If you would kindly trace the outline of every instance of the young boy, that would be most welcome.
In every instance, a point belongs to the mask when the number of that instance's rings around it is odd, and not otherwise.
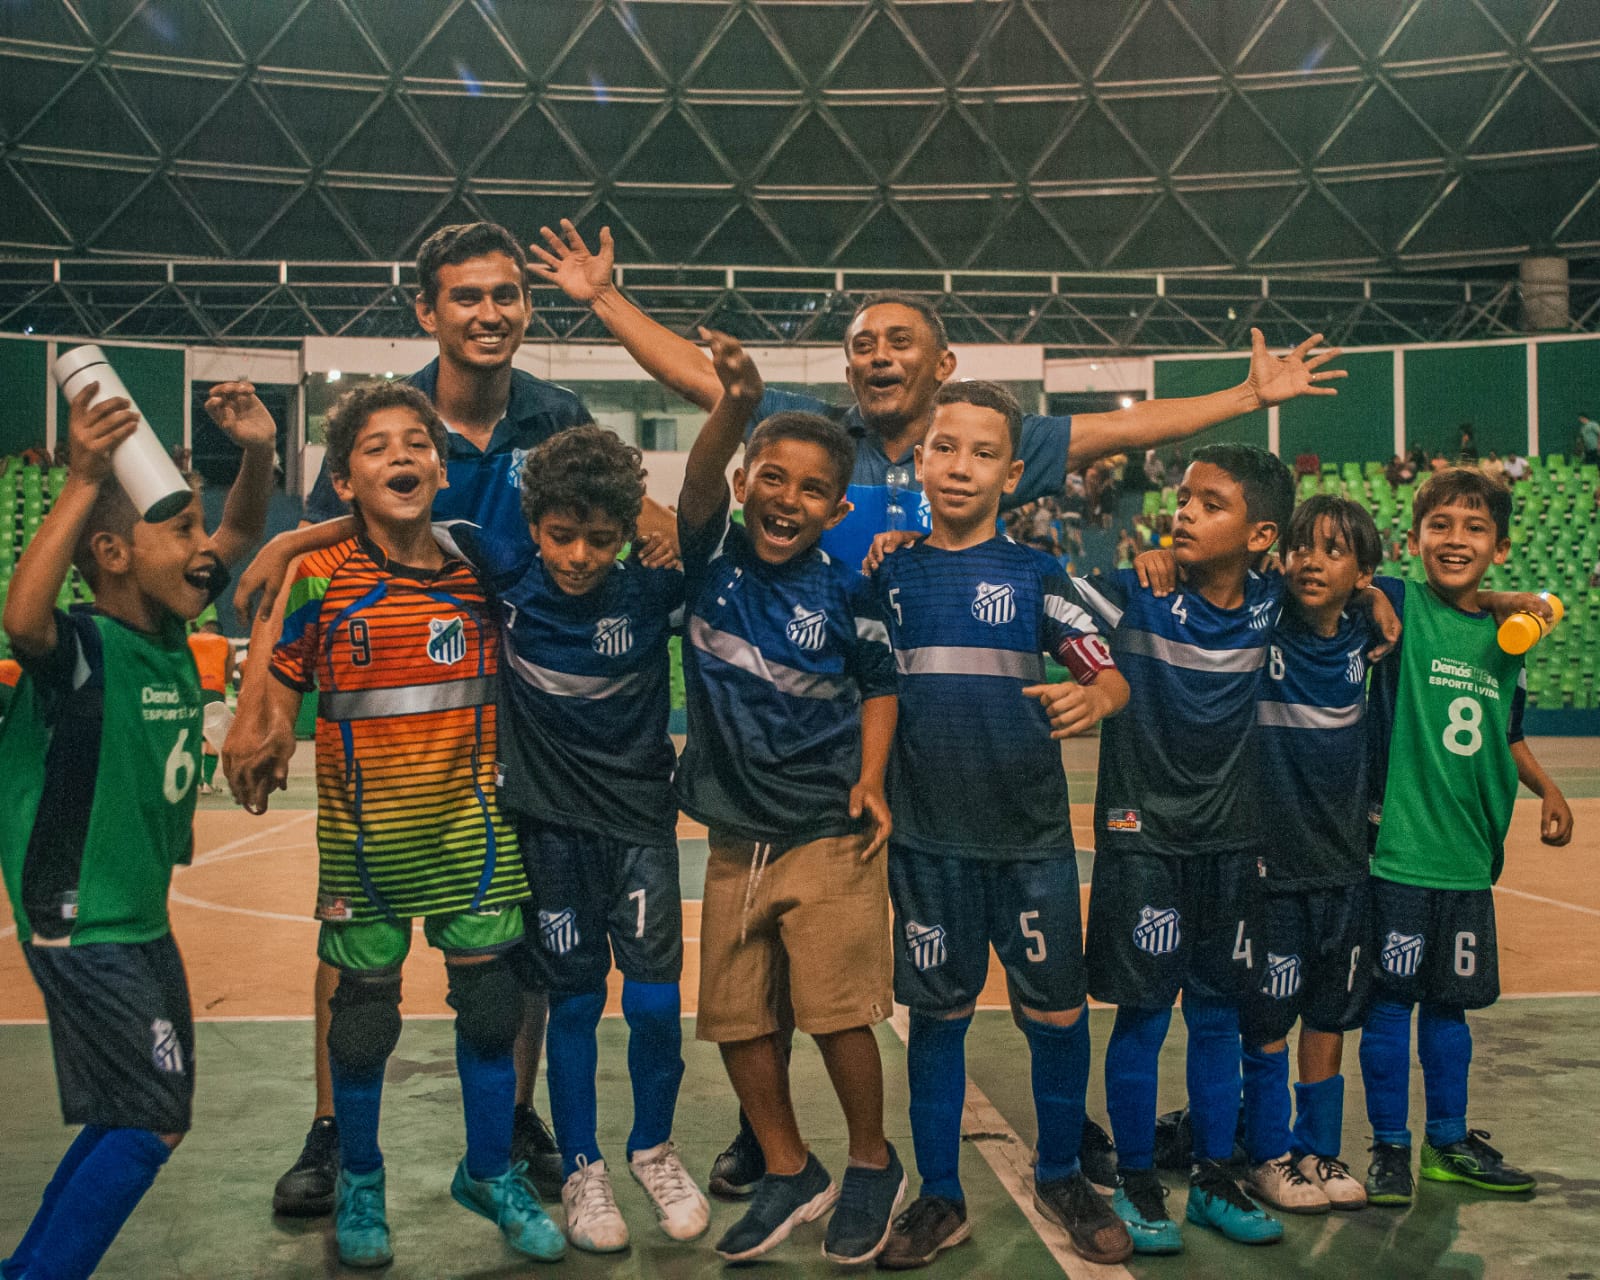
[[[187,637],[187,643],[194,657],[200,681],[203,707],[225,703],[228,683],[233,665],[232,647],[214,616]],[[203,750],[200,794],[211,794],[218,761],[218,746],[207,737],[203,739]]]
[[[838,1201],[822,1250],[834,1262],[863,1263],[880,1253],[905,1186],[905,1173],[882,1128],[882,1065],[872,1029],[892,1008],[886,870],[880,853],[891,829],[882,785],[895,719],[894,669],[870,583],[817,548],[821,534],[844,518],[853,449],[841,428],[816,414],[782,413],[766,419],[751,436],[733,485],[745,523],[730,521],[726,470],[761,393],[761,376],[733,338],[708,333],[723,392],[690,452],[678,513],[689,603],[684,662],[690,732],[678,775],[680,806],[709,827],[710,855],[703,898],[698,1036],[719,1045],[730,1079],[761,1144],[767,1166],[746,1212],[715,1246],[727,1261],[749,1261],[778,1245],[798,1223],[816,1220]],[[850,1161],[839,1190],[798,1132],[773,1002],[786,968],[796,1028],[815,1037],[848,1124]]]
[[[71,469],[66,483],[17,566],[5,601],[4,627],[24,672],[0,735],[0,863],[25,958],[45,1000],[65,1122],[83,1127],[59,1164],[26,1233],[0,1268],[7,1280],[29,1275],[76,1280],[90,1275],[191,1124],[195,1043],[187,985],[165,907],[172,867],[190,860],[201,731],[201,691],[183,627],[223,590],[232,564],[260,537],[271,489],[274,424],[247,382],[214,387],[206,408],[245,452],[220,527],[208,537],[198,493],[182,512],[159,524],[144,523],[112,474],[111,456],[139,423],[126,398],[89,406],[98,386],[85,387],[70,405]],[[64,614],[53,605],[74,563],[95,592],[95,605]]]
[[[922,1184],[920,1197],[897,1219],[878,1266],[897,1269],[924,1266],[971,1231],[957,1167],[965,1091],[964,1040],[985,980],[991,943],[1002,961],[1030,1052],[1038,1134],[1034,1205],[1068,1231],[1078,1252],[1093,1263],[1118,1264],[1133,1252],[1129,1232],[1080,1170],[1079,1153],[1090,1059],[1077,868],[1059,739],[1084,731],[1126,704],[1130,691],[1055,559],[995,533],[1000,501],[1021,479],[1021,409],[1009,390],[988,381],[950,381],[938,392],[929,433],[916,449],[917,474],[930,505],[932,531],[926,539],[884,561],[874,577],[899,672],[899,717],[889,774],[889,796],[898,822],[888,861],[895,920],[895,997],[910,1008],[908,1056],[912,1132]],[[1074,674],[1077,684],[1046,685],[1042,652],[1052,654]]]
[[[385,1265],[393,1258],[386,1216],[384,1163],[377,1140],[384,1067],[400,1036],[400,967],[410,947],[412,918],[423,916],[427,939],[445,954],[467,1131],[467,1152],[456,1171],[450,1193],[464,1206],[496,1223],[510,1246],[544,1261],[562,1256],[565,1242],[510,1155],[515,1081],[512,1050],[520,1015],[520,989],[504,955],[522,939],[520,904],[529,894],[512,832],[494,805],[496,628],[481,586],[468,566],[444,553],[432,534],[430,508],[444,482],[445,427],[425,395],[402,383],[376,383],[346,392],[328,416],[328,455],[335,490],[357,513],[361,534],[302,559],[291,587],[282,637],[273,654],[267,712],[279,737],[294,720],[304,691],[321,689],[317,735],[320,957],[340,971],[328,1037],[341,1156],[335,1211],[339,1259],[356,1268]]]
[[[1479,585],[1489,565],[1503,563],[1509,552],[1510,493],[1504,484],[1473,468],[1445,468],[1430,477],[1414,497],[1410,549],[1422,562],[1426,583],[1377,579],[1406,625],[1398,654],[1375,669],[1369,714],[1373,795],[1382,800],[1371,868],[1371,914],[1375,988],[1359,1048],[1374,1146],[1366,1187],[1371,1204],[1404,1205],[1412,1200],[1411,1135],[1408,1126],[1411,1006],[1418,1004],[1417,1045],[1428,1107],[1420,1170],[1424,1179],[1462,1182],[1486,1191],[1531,1192],[1535,1177],[1506,1164],[1482,1131],[1467,1129],[1468,1075],[1473,1043],[1464,1012],[1494,1003],[1499,993],[1492,885],[1500,872],[1518,779],[1541,799],[1540,835],[1545,844],[1560,846],[1571,840],[1572,811],[1522,739],[1523,657],[1501,651]]]

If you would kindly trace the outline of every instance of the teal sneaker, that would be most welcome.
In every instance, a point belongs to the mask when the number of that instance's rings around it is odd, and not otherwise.
[[[1506,1164],[1501,1153],[1484,1141],[1492,1135],[1483,1130],[1469,1130],[1464,1140],[1437,1146],[1424,1142],[1421,1155],[1421,1177],[1428,1180],[1461,1182],[1483,1190],[1514,1194],[1534,1191],[1537,1181],[1534,1176]]]
[[[338,1252],[342,1264],[354,1268],[374,1268],[388,1265],[393,1259],[385,1206],[385,1171],[381,1167],[372,1173],[358,1174],[341,1169],[335,1188],[335,1223]]]
[[[495,1223],[506,1241],[517,1252],[541,1261],[555,1261],[563,1257],[566,1250],[565,1236],[543,1209],[529,1177],[526,1165],[520,1162],[512,1165],[505,1174],[493,1179],[474,1179],[468,1174],[464,1158],[458,1165],[451,1186],[451,1195],[459,1204]]]
[[[1183,1244],[1178,1224],[1169,1216],[1165,1206],[1167,1191],[1154,1169],[1126,1170],[1121,1173],[1110,1206],[1128,1228],[1135,1253],[1162,1255],[1182,1252]]]
[[[1264,1211],[1244,1191],[1225,1167],[1217,1162],[1207,1160],[1195,1164],[1191,1173],[1191,1184],[1186,1210],[1186,1221],[1217,1231],[1230,1241],[1251,1245],[1272,1244],[1282,1239],[1283,1225]]]

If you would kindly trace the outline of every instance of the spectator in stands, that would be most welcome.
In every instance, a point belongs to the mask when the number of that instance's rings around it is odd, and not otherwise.
[[[1149,517],[1141,513],[1135,516],[1133,521],[1132,534],[1138,546],[1137,554],[1156,546],[1156,535]]]
[[[1600,425],[1586,413],[1579,415],[1579,435],[1578,440],[1582,462],[1589,464],[1600,464]]]
[[[1511,482],[1518,482],[1525,478],[1529,470],[1527,458],[1517,452],[1509,453],[1505,461],[1505,475],[1507,480]]]
[[[1430,471],[1436,473],[1447,469],[1450,465],[1449,460],[1441,450],[1434,453],[1428,463]]]
[[[1412,467],[1414,477],[1420,475],[1424,472],[1430,470],[1430,456],[1422,446],[1416,444],[1409,452],[1407,457]]]
[[[1396,453],[1385,467],[1384,472],[1387,481],[1391,487],[1410,482],[1416,475],[1408,460]]]
[[[1145,455],[1143,465],[1143,470],[1146,481],[1150,489],[1157,491],[1164,489],[1166,482],[1166,469],[1155,449],[1147,449]]]
[[[1483,471],[1495,479],[1502,480],[1506,479],[1506,464],[1498,456],[1496,451],[1491,450],[1487,458],[1481,464]]]
[[[1145,548],[1141,546],[1139,541],[1130,530],[1124,529],[1119,535],[1116,551],[1116,566],[1119,570],[1132,568],[1134,558],[1140,554]]]
[[[1461,424],[1458,446],[1458,460],[1465,465],[1470,465],[1476,462],[1479,456],[1473,429],[1470,423]]]
[[[1154,529],[1154,537],[1151,547],[1167,549],[1173,546],[1173,520],[1170,514],[1163,513],[1157,517]]]
[[[1303,476],[1319,476],[1321,472],[1321,462],[1320,457],[1316,452],[1306,451],[1296,456],[1294,464],[1294,472],[1297,479]]]
[[[1125,454],[1117,454],[1094,461],[1083,473],[1083,484],[1086,507],[1085,520],[1108,528],[1119,487],[1118,475],[1126,465],[1127,459]]]

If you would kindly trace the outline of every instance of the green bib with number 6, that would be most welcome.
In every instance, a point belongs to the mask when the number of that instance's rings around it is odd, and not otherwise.
[[[1524,658],[1500,650],[1492,617],[1467,615],[1442,602],[1425,584],[1407,581],[1399,678],[1380,828],[1370,871],[1387,880],[1430,888],[1469,890],[1488,888],[1498,876],[1518,781],[1507,739],[1512,703]]]

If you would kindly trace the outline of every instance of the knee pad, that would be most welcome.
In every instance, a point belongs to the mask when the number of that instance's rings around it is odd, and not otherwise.
[[[504,957],[498,956],[482,963],[447,965],[448,1003],[456,1012],[456,1030],[461,1039],[482,1057],[494,1057],[510,1052],[522,1023],[523,989]]]
[[[397,1045],[401,1030],[400,1003],[401,980],[398,973],[366,975],[341,970],[338,985],[330,1000],[330,1021],[327,1039],[330,1063],[347,1076],[359,1079],[380,1075],[388,1058]]]

